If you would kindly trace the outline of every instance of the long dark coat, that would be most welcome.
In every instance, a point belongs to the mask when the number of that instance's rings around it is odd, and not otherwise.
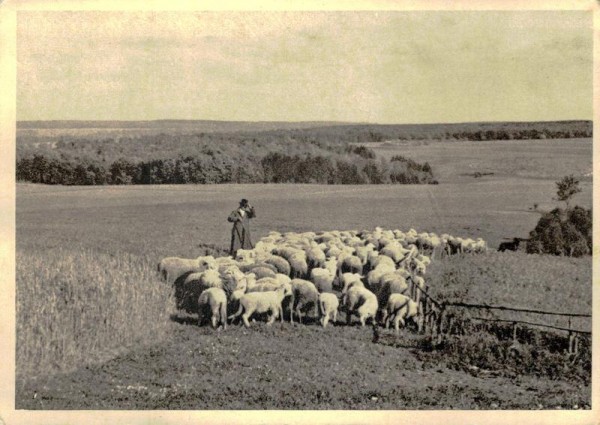
[[[239,209],[232,211],[227,220],[233,223],[230,251],[230,255],[235,257],[236,253],[238,249],[252,249],[253,245],[251,240],[251,236],[249,222],[250,219],[255,217],[255,212],[253,207],[247,211],[243,218],[239,210]]]

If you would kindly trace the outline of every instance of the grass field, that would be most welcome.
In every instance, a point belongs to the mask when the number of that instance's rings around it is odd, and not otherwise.
[[[270,230],[288,231],[389,228],[447,233],[459,236],[484,237],[493,249],[504,237],[527,236],[540,216],[531,207],[537,202],[541,211],[554,207],[555,180],[564,173],[583,175],[591,168],[591,141],[566,140],[564,144],[539,140],[520,151],[512,142],[453,142],[442,154],[433,143],[397,147],[391,152],[428,161],[441,173],[439,185],[413,186],[229,185],[211,186],[58,187],[24,184],[17,185],[17,259],[40,255],[48,265],[52,250],[60,249],[67,253],[90,252],[108,265],[112,255],[129,255],[129,262],[150,264],[168,255],[194,257],[204,253],[201,245],[227,247],[231,228],[225,218],[243,196],[256,207],[258,217],[251,222],[255,241]],[[270,329],[260,324],[250,331],[235,326],[222,333],[195,326],[195,319],[178,316],[169,321],[167,336],[150,346],[140,346],[112,360],[61,375],[30,371],[17,382],[17,408],[41,409],[108,408],[154,409],[201,408],[427,409],[442,408],[536,408],[590,406],[590,383],[527,375],[480,377],[454,369],[441,358],[422,356],[412,333],[405,331],[399,341],[387,334],[380,344],[371,344],[371,332],[356,327],[276,326]],[[548,298],[526,288],[540,274],[526,275],[518,288],[507,283],[531,257],[520,254],[511,263],[512,256],[495,256],[484,275],[503,282],[499,289],[521,295],[522,305],[556,308],[556,294],[569,277],[556,272],[542,289]],[[591,291],[591,260],[552,259],[560,270],[577,270],[579,284]],[[591,311],[589,295],[580,293],[581,299],[567,294],[565,310]],[[592,201],[591,181],[583,180],[583,191],[571,202],[590,208]],[[474,165],[466,172],[490,171],[496,174],[480,178],[464,176],[466,164]],[[490,297],[483,286],[469,286],[471,296]],[[534,173],[520,173],[527,158],[535,160]],[[479,274],[487,263],[471,265]],[[124,267],[122,275],[135,275],[131,268]],[[550,259],[532,262],[541,268]],[[508,265],[512,274],[497,273]],[[31,282],[17,281],[20,288]],[[504,143],[504,154],[496,150]],[[468,143],[478,143],[475,150]]]

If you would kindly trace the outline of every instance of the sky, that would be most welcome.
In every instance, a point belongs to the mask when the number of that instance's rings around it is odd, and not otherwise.
[[[386,123],[437,123],[487,121],[522,121],[592,119],[592,13],[579,11],[504,11],[226,12],[93,12],[19,11],[17,17],[17,120],[133,120],[180,119],[256,121],[333,121]]]

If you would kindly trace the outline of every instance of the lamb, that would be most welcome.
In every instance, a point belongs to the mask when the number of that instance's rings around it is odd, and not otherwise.
[[[333,290],[332,286],[335,275],[330,273],[330,271],[324,268],[315,268],[311,270],[311,280],[319,292],[319,293],[328,292],[332,292]]]
[[[212,327],[215,328],[220,323],[225,331],[227,324],[227,298],[225,292],[221,288],[214,287],[204,290],[200,295],[198,301],[198,325],[201,325],[208,309],[211,311],[211,319]]]
[[[319,305],[321,316],[320,320],[321,324],[325,329],[330,319],[334,324],[337,320],[337,313],[339,305],[339,301],[336,295],[332,293],[321,293],[319,296]]]
[[[413,300],[409,297],[403,294],[391,294],[384,310],[384,314],[383,319],[386,330],[389,326],[390,321],[393,321],[396,334],[399,334],[399,326],[401,322],[403,328],[406,324],[406,320],[412,320],[417,326],[419,333],[421,330],[421,320],[419,320],[421,315],[418,303]]]
[[[295,278],[297,279],[292,279],[291,286],[292,284],[292,309],[296,314],[300,323],[302,323],[302,310],[307,310],[311,308],[315,309],[316,316],[319,316],[318,305],[319,293],[312,282],[306,280]],[[293,313],[290,318],[290,322],[293,323]]]
[[[374,321],[378,310],[378,303],[376,295],[364,287],[355,286],[355,287],[350,288],[344,296],[343,301],[346,311],[347,324],[350,325],[353,314],[356,314],[359,318],[362,327],[366,325],[366,320],[370,318]]]
[[[230,321],[231,320],[241,315],[244,323],[246,327],[250,327],[249,318],[255,313],[272,313],[268,321],[267,320],[267,325],[271,325],[279,316],[283,323],[282,301],[288,294],[289,287],[283,286],[275,291],[246,293],[240,298],[238,311],[233,315],[229,316]]]

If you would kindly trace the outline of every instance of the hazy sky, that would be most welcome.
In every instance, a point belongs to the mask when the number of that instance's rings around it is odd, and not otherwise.
[[[592,119],[592,13],[567,11],[505,12],[293,12],[19,12],[17,34],[17,119],[22,120],[70,119],[129,120],[155,119],[268,120],[290,121],[323,120],[395,123],[461,122],[472,121]]]

